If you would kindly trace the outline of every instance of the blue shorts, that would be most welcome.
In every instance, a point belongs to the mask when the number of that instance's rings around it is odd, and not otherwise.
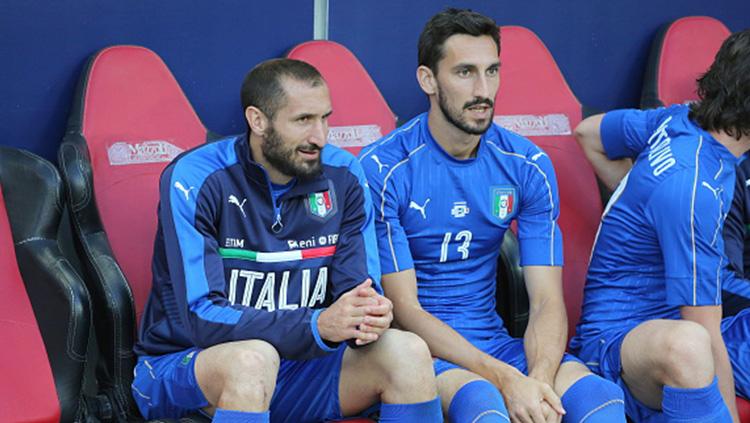
[[[342,344],[335,352],[320,358],[305,361],[281,360],[276,385],[270,407],[272,421],[316,422],[342,418],[339,400],[339,378],[346,344]],[[163,418],[179,418],[207,407],[209,404],[197,383],[195,376],[195,359],[200,351],[196,347],[179,352],[160,356],[141,356],[134,370],[132,392],[136,403],[141,413],[147,420]]]
[[[632,395],[622,377],[621,350],[622,343],[625,337],[636,325],[626,327],[602,333],[594,339],[590,339],[583,343],[578,355],[593,372],[619,385],[625,394],[626,414],[635,421],[642,421],[647,422],[652,419],[656,421],[660,420],[662,415],[661,411],[649,408]],[[733,369],[736,394],[747,399],[750,394],[750,309],[746,309],[734,316],[723,319],[721,325],[722,333]]]
[[[501,361],[514,367],[521,372],[526,375],[528,374],[528,367],[522,338],[514,338],[506,334],[500,336],[489,341],[481,342],[471,342],[474,346],[491,356]],[[440,359],[434,359],[434,368],[436,376],[448,370],[462,367],[451,362]],[[575,356],[565,353],[562,358],[561,363],[569,361],[576,361],[581,362]]]

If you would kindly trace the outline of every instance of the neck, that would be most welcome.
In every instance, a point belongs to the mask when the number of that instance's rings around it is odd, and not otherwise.
[[[449,154],[457,159],[464,160],[475,157],[481,135],[473,135],[465,132],[458,128],[446,119],[441,110],[437,104],[432,104],[428,116],[428,126],[431,134],[438,144]]]
[[[750,137],[746,136],[741,137],[739,140],[731,136],[720,130],[708,131],[711,136],[730,151],[736,158],[741,156],[750,149]]]
[[[281,172],[268,162],[262,152],[261,143],[264,142],[260,137],[250,132],[249,141],[250,147],[254,161],[263,167],[266,171],[271,182],[278,185],[285,185],[291,181],[292,177]]]

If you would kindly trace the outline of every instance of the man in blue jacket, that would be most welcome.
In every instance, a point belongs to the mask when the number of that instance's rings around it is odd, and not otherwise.
[[[626,413],[637,421],[692,421],[711,422],[738,421],[734,395],[750,396],[750,308],[722,320],[722,289],[735,283],[735,275],[729,271],[721,232],[735,189],[737,159],[750,148],[750,29],[731,35],[721,47],[711,68],[698,81],[699,102],[689,106],[681,105],[645,111],[619,110],[585,119],[576,130],[577,139],[600,176],[620,182],[604,212],[587,275],[582,317],[570,346],[594,371],[619,384],[626,393]]]
[[[371,203],[362,169],[351,154],[326,144],[331,103],[327,85],[316,69],[303,62],[280,58],[260,64],[247,75],[240,92],[249,133],[206,144],[181,155],[163,171],[160,183],[159,223],[153,262],[153,287],[140,328],[133,394],[142,414],[148,419],[180,416],[198,409],[213,415],[215,422],[260,422],[271,421],[314,422],[354,415],[381,401],[381,421],[441,421],[430,354],[424,342],[415,335],[388,328],[392,318],[392,303],[382,296]]]

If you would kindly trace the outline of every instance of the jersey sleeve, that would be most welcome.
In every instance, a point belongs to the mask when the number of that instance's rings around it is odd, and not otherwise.
[[[651,137],[665,115],[664,109],[642,110],[625,109],[608,112],[604,115],[600,127],[601,142],[608,158],[614,160],[624,158],[635,159],[646,147],[651,141]]]
[[[202,349],[225,342],[253,339],[265,340],[275,347],[282,357],[290,359],[309,359],[333,351],[321,340],[317,330],[317,317],[320,311],[307,308],[269,311],[231,304],[228,299],[223,265],[218,248],[215,220],[219,214],[217,208],[222,200],[209,184],[197,179],[191,169],[181,168],[178,162],[163,173],[160,183],[160,201],[159,216],[170,279],[179,316],[173,324],[180,324],[185,328],[192,343]]]
[[[700,177],[695,170],[688,168],[673,174],[660,185],[652,194],[647,206],[647,212],[653,219],[664,262],[667,303],[674,306],[700,306],[721,304],[722,271],[727,263],[721,234],[722,194],[720,187],[715,187]]]
[[[413,261],[405,231],[400,222],[400,216],[402,209],[399,193],[403,194],[406,188],[394,175],[398,165],[391,169],[380,169],[373,160],[364,160],[362,164],[370,189],[373,201],[375,230],[378,240],[378,246],[381,270],[383,274],[394,273],[410,269],[414,267]]]
[[[374,288],[382,295],[382,289],[380,285],[380,267],[375,230],[373,205],[362,165],[352,156],[348,166],[351,183],[348,184],[345,199],[344,215],[335,254],[331,266],[332,275],[333,295],[334,300],[361,283],[368,278],[372,280]]]
[[[519,213],[517,218],[521,260],[521,265],[562,266],[563,262],[562,241],[562,235],[557,222],[559,215],[559,200],[557,184],[554,170],[550,158],[545,154],[534,154],[531,158],[527,158],[527,174],[524,184],[520,189],[521,201]]]

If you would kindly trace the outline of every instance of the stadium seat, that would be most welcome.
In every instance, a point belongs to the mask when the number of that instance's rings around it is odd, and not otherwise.
[[[730,34],[728,28],[721,22],[714,18],[705,16],[692,16],[678,19],[660,29],[652,43],[642,93],[641,108],[651,108],[685,103],[697,100],[696,83],[697,78],[707,71],[722,43]]]
[[[346,149],[356,155],[363,147],[395,129],[396,118],[373,81],[363,66],[351,52],[343,46],[331,41],[309,41],[296,46],[289,51],[286,57],[307,62],[316,67],[326,80],[329,87],[334,112],[329,119],[329,130],[328,142]]]
[[[501,26],[500,31],[501,36],[500,71],[500,87],[495,102],[495,122],[507,129],[527,137],[548,154],[555,168],[560,198],[560,211],[559,224],[563,233],[564,262],[563,275],[563,286],[569,325],[569,335],[573,334],[580,315],[585,277],[592,246],[601,216],[602,208],[596,177],[593,170],[573,136],[573,130],[582,118],[582,106],[572,92],[551,55],[541,40],[530,30],[517,26]],[[520,292],[526,289],[521,287],[510,287],[508,292]],[[520,308],[517,313],[525,312]]]
[[[158,182],[161,171],[179,153],[203,143],[211,136],[199,119],[171,73],[157,54],[143,47],[131,46],[114,46],[100,51],[90,58],[79,82],[65,137],[59,151],[59,162],[66,185],[78,250],[86,270],[86,281],[92,297],[96,333],[101,362],[97,374],[101,394],[106,395],[117,419],[122,420],[137,414],[132,401],[130,386],[135,362],[132,348],[141,314],[151,287],[151,261],[157,221]]]
[[[62,186],[58,173],[50,163],[28,152],[7,147],[0,147],[0,248],[3,252],[0,257],[0,336],[3,340],[0,364],[0,421],[57,422],[83,421],[85,410],[83,406],[82,387],[91,316],[88,295],[82,282],[58,247],[57,234],[62,212]]]
[[[696,91],[696,80],[707,71],[724,40],[730,35],[729,29],[721,22],[714,18],[705,16],[692,16],[678,19],[661,28],[652,43],[641,98],[641,107],[645,109],[676,104],[684,104],[698,99]],[[737,402],[742,423],[750,423],[750,401],[738,398]]]

